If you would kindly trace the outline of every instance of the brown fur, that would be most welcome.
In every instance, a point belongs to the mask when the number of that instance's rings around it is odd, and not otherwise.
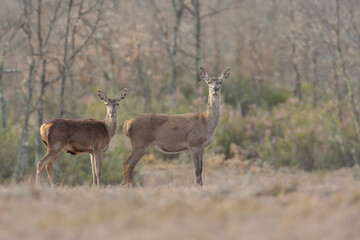
[[[107,146],[110,140],[110,137],[107,131],[104,121],[100,121],[92,119],[79,120],[63,119],[53,119],[50,123],[44,124],[40,128],[46,131],[48,130],[47,138],[45,134],[44,134],[46,138],[42,137],[49,145],[53,145],[61,142],[63,151],[70,152],[74,155],[82,153],[92,153],[93,149],[106,149]]]
[[[194,166],[197,185],[202,185],[202,180],[201,176],[202,168],[202,160],[204,148],[211,143],[215,129],[220,119],[220,92],[222,81],[229,76],[230,68],[226,69],[219,78],[216,77],[210,78],[204,69],[200,68],[201,77],[208,83],[209,87],[208,107],[207,111],[200,113],[190,113],[178,115],[154,114],[152,113],[142,114],[124,122],[123,130],[125,135],[131,139],[132,151],[128,157],[123,161],[124,169],[124,177],[122,185],[134,185],[133,174],[133,170],[136,164],[146,152],[149,148],[153,147],[166,153],[176,153],[187,150],[190,150]]]
[[[161,150],[168,153],[177,153],[185,150],[200,143],[199,147],[205,147],[211,142],[205,140],[211,138],[210,133],[207,127],[206,113],[191,113],[179,115],[154,114],[150,113],[140,115],[126,122],[125,135],[131,139],[131,142],[134,147],[141,146],[145,143],[149,145],[157,147]]]

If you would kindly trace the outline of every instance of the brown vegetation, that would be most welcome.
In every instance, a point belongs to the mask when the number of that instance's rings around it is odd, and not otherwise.
[[[171,163],[153,164],[147,162],[141,166],[140,172],[144,179],[144,186],[131,189],[122,188],[117,186],[108,186],[93,188],[87,186],[46,188],[39,189],[27,184],[0,186],[0,193],[0,234],[3,239],[112,239],[254,239],[308,239],[357,240],[360,233],[360,171],[357,167],[328,172],[293,172],[286,168],[275,170],[260,161],[248,162],[235,158],[224,161],[220,156],[207,156],[205,163],[204,188],[191,187],[193,171],[190,163],[177,165]]]

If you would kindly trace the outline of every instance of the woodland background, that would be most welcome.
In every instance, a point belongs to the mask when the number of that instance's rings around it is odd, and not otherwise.
[[[243,160],[258,161],[271,166],[311,171],[316,170],[331,170],[360,164],[360,80],[360,0],[208,0],[130,1],[120,0],[104,1],[96,0],[2,0],[0,4],[0,96],[1,106],[0,183],[23,181],[34,178],[37,161],[45,154],[45,148],[39,135],[39,127],[43,122],[57,117],[79,119],[88,118],[103,119],[106,113],[104,104],[97,98],[96,90],[101,89],[113,97],[126,86],[129,94],[120,105],[118,130],[107,152],[103,153],[103,184],[116,184],[122,181],[122,162],[130,152],[130,144],[121,131],[124,120],[144,112],[165,113],[182,113],[206,110],[207,86],[199,77],[198,69],[201,64],[211,75],[218,76],[225,67],[231,67],[231,73],[222,90],[222,115],[213,142],[205,151],[208,156],[215,156],[225,162],[236,154]],[[55,164],[55,182],[68,185],[89,184],[91,180],[89,155],[72,156],[62,153]],[[175,164],[190,163],[189,153],[168,156],[153,150],[138,165],[172,160]],[[145,181],[138,176],[138,183]]]

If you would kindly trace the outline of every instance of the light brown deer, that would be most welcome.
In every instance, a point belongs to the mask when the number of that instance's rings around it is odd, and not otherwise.
[[[40,128],[40,134],[47,148],[47,154],[38,162],[37,167],[36,184],[39,185],[41,180],[41,174],[45,166],[46,168],[51,185],[54,185],[53,173],[54,171],[54,164],[58,155],[59,155],[62,150],[73,155],[84,153],[89,153],[91,160],[93,180],[93,184],[101,185],[101,155],[108,147],[110,140],[115,134],[117,127],[117,112],[120,101],[125,98],[128,89],[124,88],[120,93],[118,97],[112,98],[107,98],[106,94],[100,90],[97,91],[99,98],[105,103],[107,110],[107,114],[105,119],[101,121],[92,119],[79,120],[63,119],[55,119],[47,123],[44,123]]]
[[[134,186],[133,171],[136,164],[147,151],[152,147],[166,153],[178,153],[186,150],[190,150],[196,177],[196,185],[201,186],[202,182],[203,154],[204,148],[211,143],[215,129],[219,122],[220,118],[220,98],[221,86],[224,80],[227,79],[230,73],[230,68],[225,69],[219,77],[210,77],[205,69],[200,66],[200,76],[205,80],[209,87],[208,105],[206,112],[196,113],[190,113],[177,115],[157,114],[149,113],[140,115],[124,122],[123,129],[124,133],[130,139],[132,147],[132,151],[128,157],[123,161],[124,171],[124,178],[121,185],[129,185]]]

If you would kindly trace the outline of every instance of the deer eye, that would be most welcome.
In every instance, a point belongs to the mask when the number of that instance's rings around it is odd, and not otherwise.
[[[109,106],[109,104],[107,103],[104,104],[107,106]]]

